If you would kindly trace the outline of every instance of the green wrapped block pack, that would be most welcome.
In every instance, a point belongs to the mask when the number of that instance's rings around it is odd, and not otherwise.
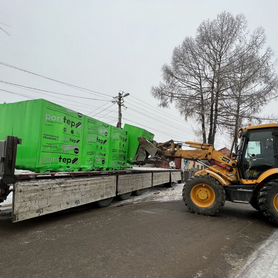
[[[8,135],[15,136],[22,139],[22,143],[18,147],[18,151],[16,165],[17,169],[26,169],[37,172],[54,171],[78,171],[81,166],[81,154],[83,130],[83,120],[84,116],[81,114],[42,99],[26,101],[0,105],[0,140],[5,140]]]
[[[129,163],[133,163],[136,161],[136,157],[138,152],[139,146],[139,138],[142,137],[150,141],[152,141],[154,137],[154,134],[146,130],[132,125],[126,124],[124,126],[124,130],[127,132],[128,136],[128,145],[127,160]]]
[[[131,163],[135,162],[139,146],[138,138],[143,137],[149,140],[153,140],[153,134],[143,129],[126,124],[124,129],[117,128],[98,120],[89,117],[61,106],[42,99],[33,100],[7,104],[0,104],[0,140],[4,140],[9,136],[15,136],[21,139],[22,143],[18,146],[18,150],[16,164],[16,168],[29,170],[39,172],[91,171],[96,170],[100,171],[115,170],[121,170],[129,168]]]

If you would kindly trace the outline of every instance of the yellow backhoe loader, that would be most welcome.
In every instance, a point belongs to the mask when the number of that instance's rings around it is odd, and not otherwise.
[[[226,156],[222,152],[215,150],[212,145],[192,142],[184,142],[194,150],[186,150],[182,149],[182,144],[171,141],[162,144],[152,143],[144,139],[140,139],[140,151],[138,152],[137,161],[142,162],[152,158],[180,158],[198,161],[206,165],[205,169],[197,171],[194,176],[186,181],[182,193],[184,202],[190,212],[206,215],[216,215],[224,205],[225,201],[240,202],[249,202],[253,207],[261,212],[271,222],[278,226],[278,124],[266,124],[268,125],[250,126],[239,131],[240,143],[235,155]]]

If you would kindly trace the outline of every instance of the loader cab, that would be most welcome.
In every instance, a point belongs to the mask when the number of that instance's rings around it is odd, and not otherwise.
[[[278,124],[269,124],[271,125],[251,126],[241,131],[241,142],[238,151],[237,156],[239,163],[239,170],[241,178],[246,179],[256,179],[264,172],[272,168],[278,168]]]

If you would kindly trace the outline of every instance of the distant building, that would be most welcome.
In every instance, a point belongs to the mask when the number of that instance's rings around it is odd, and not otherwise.
[[[225,147],[218,150],[219,151],[222,153],[226,156],[230,157],[231,151],[227,148]]]

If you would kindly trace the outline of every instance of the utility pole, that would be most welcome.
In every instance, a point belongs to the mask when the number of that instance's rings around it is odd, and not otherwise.
[[[125,91],[121,91],[117,94],[119,95],[113,98],[116,99],[112,102],[115,103],[118,105],[118,117],[117,128],[121,128],[122,126],[122,107],[126,107],[124,105],[124,98],[128,96],[130,94],[128,93],[123,92]]]

